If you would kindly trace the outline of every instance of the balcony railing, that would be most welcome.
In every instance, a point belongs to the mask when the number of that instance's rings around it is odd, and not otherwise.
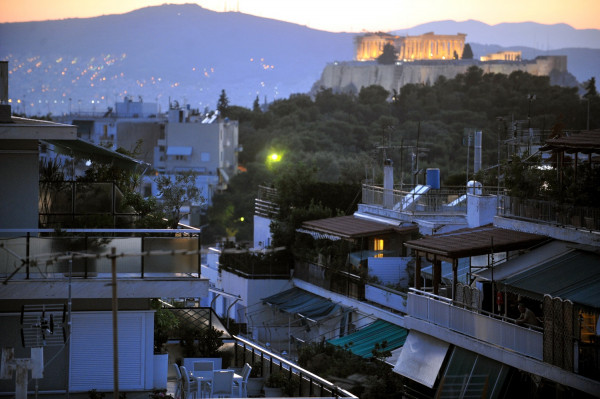
[[[481,341],[493,344],[538,360],[543,360],[543,332],[531,328],[525,328],[503,319],[498,319],[477,311],[462,307],[454,306],[452,300],[447,298],[411,288],[408,295],[408,315],[468,336]]]
[[[294,393],[293,397],[317,397],[340,398],[357,398],[355,395],[312,373],[285,359],[269,352],[255,344],[238,336],[234,336],[234,366],[241,367],[247,362],[251,365],[260,364],[261,366],[262,377],[267,377],[272,373],[278,371],[282,371],[286,372],[289,378],[293,378],[300,382],[297,386],[297,392]]]
[[[443,214],[465,214],[467,206],[466,195],[467,191],[466,188],[437,189],[429,191],[423,194],[411,192],[413,187],[404,185],[402,190],[387,190],[380,186],[362,185],[362,203],[368,205],[373,205],[404,212],[417,212]],[[482,193],[486,193],[490,190],[482,189]]]
[[[498,216],[517,218],[561,226],[568,226],[591,231],[600,231],[600,208],[580,207],[547,201],[525,199],[500,195],[498,203]]]
[[[88,230],[74,229],[63,232],[64,236],[56,237],[45,237],[40,234],[56,234],[52,229],[41,229],[34,232],[19,233],[11,231],[12,237],[0,237],[0,276],[8,277],[13,276],[23,279],[45,279],[49,277],[55,278],[68,275],[70,269],[73,276],[87,278],[111,272],[111,263],[113,258],[117,258],[117,272],[140,278],[147,276],[184,274],[188,277],[201,277],[200,237],[197,230],[136,230],[132,229],[110,230],[92,229]],[[110,237],[109,235],[125,234],[129,237]],[[195,236],[181,236],[195,233]],[[115,255],[111,253],[114,247]],[[1,233],[9,234],[6,230]]]

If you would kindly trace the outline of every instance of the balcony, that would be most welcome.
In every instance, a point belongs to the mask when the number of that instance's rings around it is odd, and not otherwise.
[[[298,382],[296,391],[292,397],[316,397],[339,398],[357,398],[355,395],[316,375],[279,356],[275,355],[263,348],[241,337],[234,336],[233,363],[235,367],[241,367],[246,363],[253,365],[259,364],[262,375],[262,377],[267,377],[271,374],[277,371],[282,371],[286,373],[290,379],[294,379]]]
[[[0,294],[0,299],[31,299],[66,298],[69,285],[73,286],[73,298],[110,298],[111,290],[105,286],[110,282],[114,271],[119,282],[118,294],[120,298],[189,297],[200,297],[208,295],[208,280],[201,276],[200,238],[197,230],[146,230],[124,229],[119,230],[101,229],[74,229],[61,232],[65,236],[53,237],[43,235],[57,234],[55,230],[42,229],[28,232],[12,231],[0,231],[4,235],[12,236],[0,238],[0,277],[6,284]],[[125,237],[113,237],[118,234],[129,236]]]
[[[579,230],[596,231],[600,231],[600,208],[581,207],[565,204],[560,204],[555,202],[525,199],[515,197],[503,196],[499,196],[498,209],[498,216],[521,219],[527,221],[546,224],[555,226],[575,228]]]
[[[447,298],[410,288],[408,296],[408,315],[412,317],[461,334],[482,342],[488,343],[519,354],[541,361],[543,357],[543,332],[539,329],[522,327],[515,324],[513,320],[489,314],[483,311],[477,311],[464,307],[455,306],[452,300]]]

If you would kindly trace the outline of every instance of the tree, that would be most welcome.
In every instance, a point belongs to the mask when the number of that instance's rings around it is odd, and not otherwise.
[[[589,80],[584,83],[584,85],[586,92],[583,96],[584,98],[589,99],[589,98],[598,96],[598,93],[596,87],[595,77],[591,77]]]
[[[377,58],[377,62],[380,64],[386,65],[390,65],[395,63],[397,59],[397,52],[395,48],[392,44],[389,43],[384,46],[382,54]]]
[[[466,43],[464,47],[462,57],[460,58],[465,59],[473,59],[473,52],[469,43]]]
[[[453,59],[458,59],[459,57],[457,52],[455,51],[457,50],[454,50],[453,55]]]
[[[200,191],[195,184],[195,173],[189,172],[183,172],[174,176],[174,181],[169,175],[160,175],[155,180],[164,212],[168,220],[169,227],[175,229],[177,226],[181,217],[180,211],[182,206],[186,204],[201,203],[205,202],[205,198],[200,195]]]
[[[217,110],[218,110],[221,117],[225,117],[229,107],[229,100],[224,89],[222,89],[217,105]]]
[[[255,113],[262,113],[261,107],[260,106],[259,99],[258,95],[257,95],[253,103],[253,106],[252,111]]]

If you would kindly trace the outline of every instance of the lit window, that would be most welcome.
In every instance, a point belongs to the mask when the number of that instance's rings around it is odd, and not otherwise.
[[[374,239],[374,251],[383,251],[384,249],[384,240],[382,239]],[[383,257],[383,253],[379,253],[374,256],[376,257]]]

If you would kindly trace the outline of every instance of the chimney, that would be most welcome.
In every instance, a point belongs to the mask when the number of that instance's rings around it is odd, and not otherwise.
[[[12,123],[11,112],[11,107],[8,103],[8,61],[0,61],[0,123]]]
[[[393,201],[393,191],[394,187],[393,168],[393,163],[391,159],[386,159],[384,162],[384,202],[383,204],[384,208],[392,208],[394,204]]]

